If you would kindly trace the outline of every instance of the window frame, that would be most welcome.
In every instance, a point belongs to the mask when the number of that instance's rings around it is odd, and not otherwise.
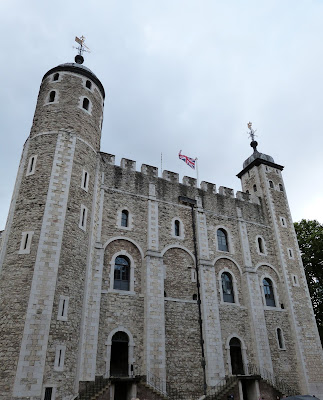
[[[58,307],[57,320],[63,321],[67,321],[68,319],[68,311],[69,301],[69,297],[64,295],[60,295],[59,300]]]
[[[31,248],[32,240],[34,233],[34,231],[25,231],[21,233],[22,235],[20,243],[20,247],[18,253],[19,254],[30,254]]]
[[[80,214],[79,223],[79,228],[83,230],[84,232],[86,231],[87,221],[88,213],[88,209],[85,205],[81,204]]]
[[[135,294],[134,289],[134,278],[135,270],[136,266],[133,257],[125,250],[121,250],[113,255],[109,264],[110,264],[110,280],[108,292],[115,293],[130,295],[131,295]],[[127,257],[130,263],[130,268],[129,291],[125,290],[115,289],[114,286],[114,278],[115,262],[117,258],[117,257],[122,256]]]
[[[90,175],[89,174],[87,170],[83,169],[82,175],[81,188],[87,192],[88,192],[89,180]],[[86,177],[86,181],[85,179]]]
[[[286,350],[284,335],[282,329],[279,327],[277,327],[276,330],[276,338],[279,351],[280,350]],[[279,333],[280,331],[280,335]]]
[[[230,238],[229,233],[227,229],[221,226],[216,228],[216,245],[217,251],[227,253],[231,253],[231,246],[229,236]],[[220,249],[219,242],[219,237],[218,233],[219,231],[223,233],[226,241],[226,248],[227,250]]]
[[[66,346],[66,345],[61,344],[63,345],[56,345],[55,350],[54,371],[64,371],[65,358]]]
[[[255,242],[257,253],[262,256],[266,256],[267,254],[267,249],[266,242],[263,237],[264,236],[258,235],[257,235],[255,239]],[[259,244],[259,240],[263,241],[262,242],[263,252],[261,252]]]
[[[117,212],[117,217],[116,226],[118,229],[127,230],[129,230],[128,231],[133,229],[133,216],[131,212],[128,207],[121,207],[123,208],[119,208]],[[122,213],[123,211],[127,211],[128,213],[128,226],[122,226]]]
[[[129,226],[129,211],[127,209],[123,209],[121,212],[121,218],[120,223],[121,227],[126,228],[130,227]]]
[[[267,276],[262,277],[262,290],[264,302],[265,307],[267,307],[271,309],[276,308],[278,308],[277,304],[279,304],[279,300],[277,296],[276,295],[275,287],[274,286],[274,282],[271,277]],[[268,304],[270,301],[267,302],[268,297],[266,297],[265,286],[264,281],[266,280],[267,282],[270,281],[269,285],[265,285],[272,288],[272,294],[274,305]]]
[[[57,104],[59,101],[59,91],[56,89],[51,89],[48,93],[46,97],[46,99],[44,105],[46,105]],[[55,93],[54,100],[52,101],[50,101],[50,96],[53,91]]]
[[[219,271],[217,276],[218,282],[218,288],[220,296],[220,304],[223,305],[227,305],[232,306],[232,305],[236,306],[240,306],[239,294],[238,289],[237,280],[235,275],[232,271],[232,270],[227,267],[225,267]],[[227,273],[231,276],[231,280],[233,289],[233,295],[234,301],[233,303],[224,301],[222,283],[222,275],[223,273]]]
[[[175,239],[183,240],[185,238],[184,225],[181,219],[177,216],[176,216],[172,219],[171,224],[171,236]],[[176,225],[175,227],[176,221],[178,221],[179,225],[179,235],[176,235]]]
[[[47,387],[48,388],[52,388],[52,390],[51,399],[49,400],[55,400],[56,396],[56,391],[57,387],[56,384],[52,384],[48,383],[49,384],[45,384],[42,389],[42,400],[45,400],[45,395]]]
[[[26,173],[26,176],[29,176],[35,174],[36,165],[37,161],[37,155],[33,155],[29,157]]]
[[[92,115],[92,108],[93,106],[91,100],[86,96],[81,96],[80,95],[79,102],[78,108],[79,108],[90,115]],[[88,107],[87,109],[83,107],[84,101],[85,99],[88,100]]]
[[[235,302],[235,294],[234,287],[233,278],[232,274],[228,271],[223,271],[221,274],[221,281],[222,299],[223,303],[227,303],[234,304]],[[223,276],[229,277],[228,278],[229,280],[225,283],[230,282],[231,286],[231,289],[232,293],[230,294],[225,293],[224,287],[223,284],[224,283]],[[228,301],[225,296],[231,296],[232,301]],[[228,289],[227,287],[226,290]]]
[[[116,290],[128,291],[129,293],[130,285],[130,260],[124,255],[120,255],[115,258],[114,269],[113,289]],[[116,272],[120,272],[120,279],[116,278]],[[119,267],[125,267],[124,270],[120,268],[119,269],[115,268],[118,266]],[[119,261],[118,263],[118,260],[123,260],[127,263],[125,263]],[[126,275],[126,279],[122,278],[124,274]],[[126,289],[121,287],[126,286]]]

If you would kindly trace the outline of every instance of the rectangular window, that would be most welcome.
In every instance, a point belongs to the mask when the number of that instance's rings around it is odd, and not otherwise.
[[[191,268],[191,280],[192,282],[196,282],[196,270],[193,268]]]
[[[79,223],[79,227],[83,230],[85,231],[86,230],[87,214],[88,209],[83,205],[81,205],[80,219]]]
[[[299,286],[299,284],[298,277],[296,275],[292,275],[292,280],[293,286]]]
[[[85,191],[88,191],[88,189],[89,175],[87,171],[83,170],[81,186]]]
[[[52,387],[49,387],[45,388],[44,400],[52,400],[53,389]]]
[[[59,345],[57,346],[56,347],[56,351],[54,365],[54,370],[59,371],[63,371],[64,367],[65,352],[66,346],[64,345]]]
[[[35,169],[36,165],[37,155],[30,156],[27,168],[26,176],[27,176],[31,175],[35,173]]]
[[[19,254],[29,254],[32,240],[32,237],[34,233],[33,231],[29,231],[25,232],[22,232],[22,236],[20,245]]]
[[[67,315],[68,309],[69,297],[61,295],[59,299],[58,309],[57,320],[67,321]]]
[[[287,227],[286,219],[284,217],[280,217],[280,221],[282,226],[285,227]]]

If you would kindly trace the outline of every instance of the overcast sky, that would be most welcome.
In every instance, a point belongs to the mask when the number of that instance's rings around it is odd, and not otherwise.
[[[323,78],[323,2],[318,0],[158,0],[45,1],[1,0],[0,5],[1,68],[0,81],[1,138],[0,153],[0,230],[4,229],[23,144],[29,134],[41,79],[49,69],[59,64],[74,61],[74,37],[84,35],[92,53],[85,55],[85,63],[100,79],[106,89],[106,96],[101,150],[116,155],[116,164],[122,157],[137,160],[137,171],[143,163],[160,167],[160,158],[163,153],[163,169],[179,172],[181,179],[184,175],[195,176],[195,172],[178,159],[178,150],[192,157],[199,157],[199,179],[241,191],[240,181],[235,175],[241,171],[243,162],[252,152],[247,133],[247,124],[250,120],[257,131],[258,150],[272,156],[277,163],[285,166],[283,174],[293,219],[316,219],[323,223],[322,149],[323,145]]]

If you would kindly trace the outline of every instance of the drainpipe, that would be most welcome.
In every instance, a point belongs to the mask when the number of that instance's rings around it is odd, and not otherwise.
[[[190,206],[191,208],[192,225],[193,235],[194,250],[195,264],[196,273],[197,295],[198,312],[199,316],[198,320],[199,324],[200,336],[201,353],[202,355],[201,360],[201,364],[203,371],[203,392],[205,396],[207,391],[206,374],[206,366],[204,348],[203,330],[202,323],[201,299],[200,292],[200,282],[199,275],[198,256],[197,248],[196,231],[196,227],[195,218],[194,207],[196,207],[196,200],[188,198],[189,197],[179,196],[178,200],[182,203]]]

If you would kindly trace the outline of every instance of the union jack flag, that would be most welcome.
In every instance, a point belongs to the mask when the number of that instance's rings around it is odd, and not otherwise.
[[[193,169],[195,169],[196,160],[197,160],[181,154],[181,150],[180,149],[179,155],[179,159],[183,160],[185,163]]]

